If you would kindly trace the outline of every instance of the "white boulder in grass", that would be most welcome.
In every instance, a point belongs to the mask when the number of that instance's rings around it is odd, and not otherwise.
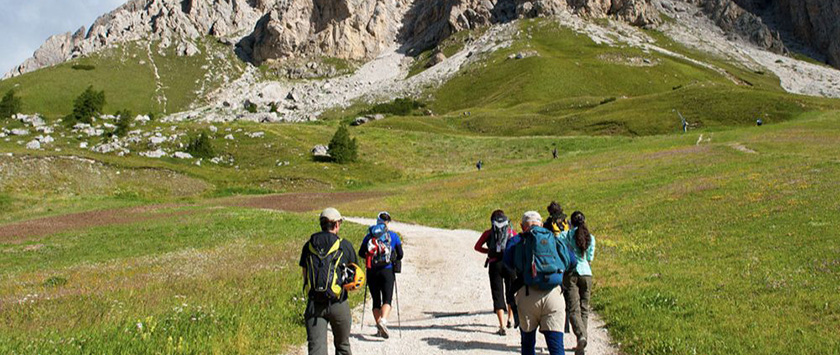
[[[166,137],[156,136],[152,136],[154,137],[150,137],[149,140],[152,144],[158,145],[164,143],[167,139]]]
[[[41,148],[41,144],[38,140],[34,140],[32,141],[31,141],[26,144],[26,148],[32,150],[40,150]]]
[[[11,135],[18,136],[25,136],[30,134],[29,130],[23,129],[21,129],[17,128],[19,129],[13,129],[10,131]]]
[[[158,150],[143,152],[139,153],[139,155],[150,158],[161,158],[168,155],[167,154],[167,153],[161,149],[156,149]]]
[[[235,139],[233,135],[231,134],[229,134],[225,136],[224,139],[229,140],[233,140]]]
[[[183,159],[191,159],[194,157],[190,154],[185,152],[175,152],[173,155],[174,158]]]

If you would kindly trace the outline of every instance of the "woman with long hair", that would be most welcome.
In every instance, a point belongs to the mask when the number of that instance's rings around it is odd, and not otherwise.
[[[587,342],[588,317],[590,310],[590,295],[592,284],[592,272],[590,264],[594,257],[595,239],[590,232],[584,214],[576,210],[570,217],[571,229],[563,234],[566,243],[574,252],[577,259],[577,267],[564,275],[563,289],[572,328],[577,339],[576,355],[583,355]]]
[[[504,253],[508,239],[514,236],[514,232],[509,220],[502,210],[496,210],[491,215],[491,228],[485,231],[475,244],[475,250],[488,255],[484,265],[488,270],[494,309],[499,321],[499,329],[496,334],[501,335],[506,335],[504,315],[507,310],[507,328],[518,327],[519,321],[515,316],[515,308],[513,296],[512,283],[513,274],[503,262]]]

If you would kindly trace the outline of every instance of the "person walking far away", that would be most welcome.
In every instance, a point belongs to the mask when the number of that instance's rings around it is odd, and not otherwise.
[[[504,255],[504,263],[515,270],[518,279],[517,286],[522,285],[517,291],[515,297],[520,320],[521,348],[521,355],[535,355],[537,328],[545,336],[550,355],[564,355],[563,338],[563,329],[565,318],[565,305],[562,289],[563,273],[576,268],[576,262],[574,255],[564,242],[550,231],[542,227],[542,218],[537,211],[528,211],[522,216],[521,225],[523,232],[511,239]]]
[[[488,270],[493,306],[499,322],[499,328],[497,334],[502,336],[506,335],[504,315],[507,310],[507,328],[519,327],[518,316],[515,321],[515,305],[512,284],[513,272],[503,262],[503,256],[509,239],[515,234],[508,218],[501,209],[491,213],[491,227],[482,234],[476,243],[474,249],[479,252],[488,255],[484,265]]]
[[[481,170],[483,166],[483,162],[480,160],[479,160],[476,165],[478,171],[482,171]]]
[[[558,151],[556,147],[555,146],[552,152],[553,158],[553,159],[557,159],[558,157]]]
[[[595,237],[591,235],[582,212],[576,210],[571,216],[572,229],[562,234],[566,244],[573,249],[577,262],[576,268],[565,274],[563,285],[565,298],[573,331],[577,339],[576,355],[583,355],[587,342],[588,316],[590,312],[590,299],[592,283],[592,272],[590,264],[594,258],[595,244]]]
[[[390,315],[396,274],[400,272],[401,264],[404,255],[400,236],[387,228],[392,219],[388,212],[379,212],[376,225],[370,227],[360,246],[359,255],[364,259],[367,270],[367,279],[373,303],[373,312],[377,330],[377,335],[386,339],[390,337],[387,320]]]
[[[309,286],[306,309],[304,315],[309,355],[327,355],[327,323],[331,326],[337,355],[352,355],[349,338],[352,320],[350,308],[347,302],[348,287],[344,286],[347,273],[356,270],[357,258],[352,244],[348,241],[341,239],[338,235],[343,219],[339,211],[333,208],[326,208],[320,215],[321,232],[313,234],[302,248],[299,264],[303,268],[304,289]]]

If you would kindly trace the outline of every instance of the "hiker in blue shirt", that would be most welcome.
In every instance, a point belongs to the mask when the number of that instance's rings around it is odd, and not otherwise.
[[[572,229],[561,234],[566,243],[574,252],[577,262],[577,267],[564,275],[563,286],[570,321],[577,340],[576,355],[583,355],[587,340],[588,317],[590,310],[590,295],[592,284],[592,273],[590,262],[594,259],[595,243],[595,237],[591,235],[582,212],[576,210],[570,217]]]
[[[515,297],[520,320],[521,348],[521,355],[535,355],[537,329],[544,334],[550,355],[564,355],[563,328],[565,321],[565,304],[562,289],[563,274],[576,267],[575,257],[565,243],[550,231],[542,227],[542,219],[538,212],[530,211],[523,215],[521,223],[522,232],[509,240],[503,259],[506,265],[515,270],[517,278],[514,282],[514,288],[518,287]]]
[[[370,289],[373,305],[373,312],[376,323],[377,331],[376,335],[385,338],[389,338],[389,330],[387,326],[387,319],[390,313],[395,281],[395,274],[401,271],[401,261],[404,255],[401,241],[399,235],[392,231],[388,230],[388,225],[392,220],[389,212],[380,212],[377,218],[377,224],[369,228],[368,234],[364,237],[359,250],[359,256],[364,259],[367,270],[367,282]]]

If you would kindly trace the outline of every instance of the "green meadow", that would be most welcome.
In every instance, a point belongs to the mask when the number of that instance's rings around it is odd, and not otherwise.
[[[679,45],[655,32],[649,33],[659,46],[725,70],[728,76],[682,59],[630,48],[605,46],[546,21],[522,21],[523,37],[431,92],[424,104],[435,113],[394,116],[349,130],[359,143],[361,161],[343,166],[310,158],[309,148],[327,143],[339,124],[371,108],[363,103],[325,114],[321,122],[302,124],[225,123],[210,135],[216,154],[234,162],[221,164],[169,158],[149,159],[135,153],[149,149],[146,142],[137,143],[125,158],[78,148],[81,142],[98,143],[58,128],[55,136],[67,135],[43,151],[28,151],[14,139],[1,142],[0,173],[0,227],[37,218],[79,212],[167,204],[148,220],[64,231],[19,241],[0,240],[0,353],[9,354],[275,354],[304,342],[298,256],[304,240],[317,229],[316,213],[274,212],[225,204],[238,195],[264,195],[294,192],[353,192],[382,194],[380,199],[338,203],[343,215],[370,216],[386,208],[397,220],[448,228],[484,229],[491,211],[500,207],[513,217],[531,209],[541,211],[554,199],[568,212],[583,211],[597,240],[593,302],[623,354],[840,354],[840,217],[840,101],[787,94],[779,87],[778,78]],[[49,114],[49,120],[69,113],[72,96],[53,102],[21,89],[25,107]],[[181,141],[163,143],[174,149],[189,136],[211,131],[207,123],[166,124],[154,121],[133,129],[185,133]],[[161,112],[151,100],[126,101],[104,85],[112,108]],[[40,71],[14,79],[28,88],[56,76]],[[342,234],[357,243],[363,227],[348,224]],[[683,134],[675,110],[679,110],[694,126]],[[461,35],[441,45],[449,53],[459,46]],[[507,56],[526,50],[539,54],[516,60]],[[628,66],[633,58],[656,63],[650,66]],[[50,70],[76,76],[73,68],[60,66]],[[265,132],[262,138],[247,137],[246,132]],[[480,173],[473,165],[480,159],[486,164]],[[759,116],[768,124],[754,126]]]

